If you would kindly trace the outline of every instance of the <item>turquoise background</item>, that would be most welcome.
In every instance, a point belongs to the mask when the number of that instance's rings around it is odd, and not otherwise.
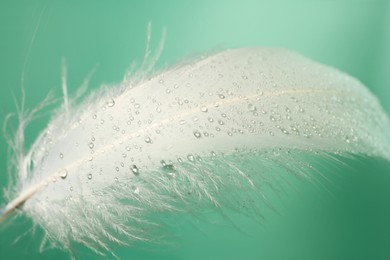
[[[164,26],[168,32],[163,53],[158,64],[160,68],[178,61],[212,51],[233,47],[256,46],[271,46],[292,49],[320,62],[333,66],[358,78],[378,97],[386,111],[390,114],[390,1],[361,0],[241,1],[48,1],[9,1],[1,0],[0,8],[0,122],[4,122],[5,114],[16,111],[13,95],[18,103],[21,99],[21,77],[24,67],[26,98],[26,108],[34,108],[51,89],[57,96],[61,96],[60,83],[61,59],[65,57],[68,67],[68,84],[70,93],[74,93],[94,66],[99,66],[91,81],[90,88],[97,88],[103,83],[113,83],[121,80],[126,70],[132,62],[141,63],[145,46],[147,22],[153,23],[152,45],[157,46]],[[124,259],[263,259],[390,259],[390,164],[378,159],[362,159],[347,162],[351,167],[329,167],[322,169],[325,175],[332,176],[333,185],[328,185],[332,195],[314,188],[309,183],[291,179],[291,183],[279,197],[271,197],[280,213],[265,210],[267,220],[261,225],[240,216],[234,217],[249,235],[225,224],[215,225],[204,223],[190,224],[184,221],[176,226],[171,227],[166,231],[181,238],[178,245],[171,247],[160,245],[137,245],[129,249],[114,249]],[[43,253],[38,252],[40,234],[28,235],[13,245],[15,238],[32,226],[27,219],[17,219],[13,225],[0,228],[0,259],[69,259],[68,255],[58,250],[49,250]],[[45,115],[33,122],[26,132],[26,144],[30,145],[49,118]],[[3,136],[0,140],[0,188],[5,187],[7,182],[6,167],[6,144]],[[89,258],[97,258],[81,247],[78,253]],[[0,205],[6,202],[0,197]]]

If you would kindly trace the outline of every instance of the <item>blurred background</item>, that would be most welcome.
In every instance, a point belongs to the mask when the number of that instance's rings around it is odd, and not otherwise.
[[[91,80],[90,89],[98,88],[102,83],[118,83],[133,62],[141,63],[146,43],[146,29],[149,21],[152,25],[152,46],[156,47],[161,38],[163,28],[168,29],[163,53],[156,67],[162,68],[184,59],[226,48],[253,46],[269,46],[291,49],[322,63],[335,67],[359,79],[377,96],[386,111],[390,115],[390,0],[322,0],[224,1],[220,0],[176,1],[114,1],[94,0],[43,1],[1,0],[0,5],[0,122],[4,121],[6,114],[16,112],[15,102],[21,103],[21,78],[24,73],[26,99],[25,106],[32,109],[52,90],[57,96],[61,96],[61,60],[65,57],[68,68],[68,84],[70,93],[74,93],[97,64],[98,68]],[[203,225],[201,233],[191,226],[180,229],[184,238],[182,247],[167,249],[145,245],[143,251],[136,247],[129,249],[116,249],[121,258],[144,259],[366,259],[390,259],[390,177],[390,163],[372,158],[349,162],[350,166],[322,170],[340,173],[333,191],[334,199],[325,200],[306,183],[297,182],[281,202],[282,214],[269,213],[267,223],[259,227],[248,219],[245,225],[253,225],[254,237],[233,229]],[[0,229],[0,259],[68,259],[69,255],[57,250],[50,250],[43,253],[38,252],[40,233],[26,236],[14,244],[13,240],[32,226],[27,219],[18,219],[13,225]],[[4,137],[0,137],[0,189],[6,187],[7,146]],[[26,146],[30,145],[48,121],[47,114],[33,122],[26,132]],[[0,205],[6,203],[0,195]]]

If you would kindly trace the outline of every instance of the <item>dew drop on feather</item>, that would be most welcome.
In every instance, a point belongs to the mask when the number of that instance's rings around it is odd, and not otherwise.
[[[187,155],[187,159],[190,161],[194,161],[195,159],[195,158],[192,154],[188,154],[190,155]]]
[[[204,113],[208,112],[208,108],[205,106],[203,106],[200,108],[201,112],[205,112]]]
[[[193,133],[196,138],[200,138],[201,137],[201,133],[198,131],[196,131]]]
[[[115,105],[115,101],[112,99],[111,99],[107,102],[107,106],[109,107],[113,107]]]
[[[167,166],[166,165],[166,162],[163,160],[160,161],[160,162],[163,167]]]
[[[151,144],[152,142],[151,138],[150,137],[146,137],[145,139],[145,143]]]
[[[65,169],[64,169],[60,171],[60,176],[62,179],[66,179],[66,178],[68,175],[68,171]]]
[[[254,104],[249,104],[248,107],[249,111],[254,112],[257,110],[256,106],[252,105]]]
[[[135,193],[133,194],[139,195],[140,191],[140,188],[139,187],[135,187],[133,191]]]
[[[135,165],[133,165],[130,167],[133,174],[137,176],[139,175],[139,170],[137,166]]]

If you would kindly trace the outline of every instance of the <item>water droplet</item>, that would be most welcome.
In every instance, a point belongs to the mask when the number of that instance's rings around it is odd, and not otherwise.
[[[135,103],[137,104],[134,104],[134,108],[139,109],[140,108],[140,104],[139,103]]]
[[[90,181],[92,178],[92,174],[90,172],[87,177]]]
[[[196,131],[193,133],[196,138],[200,138],[201,137],[201,133],[197,131]]]
[[[182,125],[186,124],[186,121],[184,120],[180,120],[179,124]]]
[[[222,120],[218,120],[218,124],[220,125],[224,125],[224,122]]]
[[[117,167],[115,168],[118,173],[119,171],[119,167]]]
[[[206,112],[204,113],[208,112],[208,108],[205,106],[203,106],[200,108],[201,112]]]
[[[70,188],[70,191],[73,191],[74,189],[72,185]]]
[[[95,113],[93,116],[93,119],[96,119],[97,117],[97,115]]]
[[[210,117],[209,116],[208,120],[210,123],[214,121],[214,119]]]
[[[299,130],[294,126],[290,126],[291,129],[294,133],[299,134]]]
[[[270,117],[269,117],[271,121],[275,122],[276,120],[276,118],[275,117],[271,115]]]
[[[114,181],[118,181],[118,177],[114,177]]]
[[[163,160],[160,161],[160,162],[163,167],[165,167],[167,165],[165,161]]]
[[[127,157],[127,154],[126,153],[122,153],[122,157],[125,158]]]
[[[145,140],[145,142],[151,144],[152,142],[151,138],[150,137],[146,137]]]
[[[94,147],[94,143],[90,142],[92,143],[88,143],[90,144],[88,145],[90,149],[93,149]]]
[[[92,161],[93,160],[93,156],[89,156],[87,159],[89,160],[87,161]]]
[[[60,153],[59,155],[60,159],[63,159],[63,153]]]
[[[163,170],[169,174],[169,173],[173,173],[176,172],[174,165],[171,163],[167,163],[163,160],[160,161],[160,162],[163,167]]]
[[[139,195],[140,191],[140,188],[139,187],[135,187],[134,192],[133,190],[134,194]]]
[[[252,105],[254,104],[249,104],[248,107],[249,111],[254,112],[257,110],[256,106]]]
[[[192,154],[188,154],[190,155],[187,155],[187,159],[190,161],[194,161],[195,159],[195,158]]]
[[[111,99],[107,102],[107,106],[109,107],[113,107],[115,105],[115,101],[112,99]]]
[[[225,96],[223,94],[219,94],[219,98],[221,99],[225,99]]]
[[[135,165],[133,165],[130,167],[132,172],[133,172],[134,175],[138,176],[139,174],[139,170],[137,166]]]
[[[60,171],[60,176],[62,179],[66,179],[67,175],[68,175],[68,171],[65,169],[64,169]]]

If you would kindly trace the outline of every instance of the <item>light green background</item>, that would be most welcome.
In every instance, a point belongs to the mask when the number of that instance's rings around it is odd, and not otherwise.
[[[61,58],[67,58],[69,93],[74,92],[93,68],[99,66],[91,81],[91,88],[97,88],[100,84],[120,81],[124,73],[132,62],[142,62],[147,22],[153,22],[152,46],[157,46],[163,27],[167,28],[168,33],[159,67],[171,64],[184,58],[230,47],[261,46],[283,47],[297,51],[315,60],[331,65],[360,79],[380,100],[386,111],[390,113],[390,1],[360,0],[240,1],[58,1],[0,1],[0,123],[7,113],[16,111],[12,95],[20,102],[21,75],[25,64],[26,107],[33,108],[51,90],[60,97],[60,80]],[[351,163],[353,169],[341,168],[324,169],[325,174],[339,176],[331,188],[334,199],[325,199],[304,182],[296,182],[281,195],[282,199],[275,199],[275,204],[279,204],[281,214],[267,213],[267,222],[260,226],[243,219],[253,236],[246,235],[236,229],[202,223],[197,226],[185,225],[183,230],[173,228],[170,232],[182,235],[180,246],[168,249],[163,246],[137,245],[133,248],[116,250],[121,257],[136,259],[355,259],[390,259],[390,177],[390,164],[382,161],[364,159]],[[0,228],[0,259],[68,259],[67,254],[54,250],[38,253],[39,234],[27,236],[14,245],[13,240],[32,224],[20,219],[15,224],[7,228]],[[0,189],[6,186],[6,146],[4,138],[0,138]],[[31,144],[39,130],[43,128],[48,118],[44,116],[27,128],[26,143]],[[0,204],[5,203],[0,197]]]

